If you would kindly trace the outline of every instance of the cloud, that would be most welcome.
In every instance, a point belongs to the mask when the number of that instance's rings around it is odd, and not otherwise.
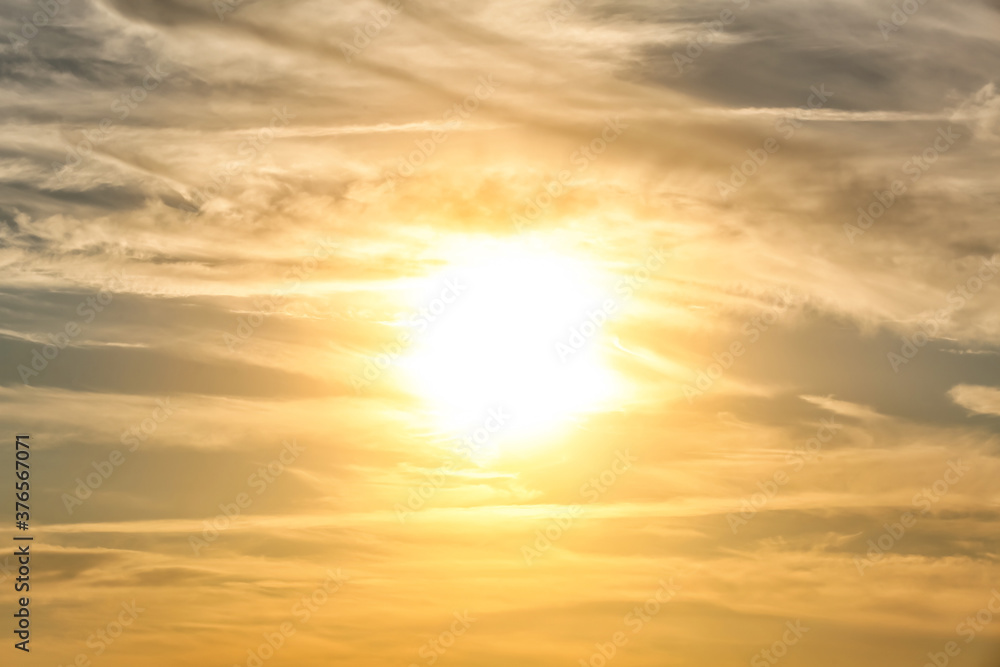
[[[65,663],[133,597],[150,611],[100,658],[108,665],[240,664],[334,566],[354,580],[284,647],[281,659],[302,666],[411,664],[458,608],[475,608],[481,619],[447,658],[457,664],[548,666],[587,658],[666,575],[683,576],[684,593],[617,656],[621,664],[729,664],[771,646],[792,616],[813,627],[794,658],[807,665],[883,665],[945,645],[958,620],[984,605],[996,576],[1000,319],[996,282],[977,277],[984,261],[1000,254],[996,217],[998,6],[993,0],[928,3],[885,39],[878,28],[891,3],[711,2],[403,1],[403,10],[382,26],[383,2],[241,2],[221,20],[210,0],[74,0],[20,47],[5,37],[40,9],[32,0],[11,0],[0,26],[0,113],[0,420],[6,433],[31,431],[39,481],[31,500],[42,516],[39,566],[61,585],[39,588],[39,606],[60,631],[38,646],[43,662]],[[493,462],[452,461],[447,433],[399,363],[385,364],[372,387],[356,392],[350,378],[383,358],[440,280],[479,245],[516,244],[575,258],[614,289],[656,247],[671,255],[590,342],[629,391],[551,438],[508,448]],[[287,437],[307,450],[199,557],[188,546],[276,455]],[[905,511],[921,512],[916,526],[863,578],[852,561]],[[531,567],[520,552],[568,508],[583,503],[583,513]],[[580,495],[623,448],[639,460],[592,505]],[[924,513],[913,502],[959,458],[972,469]],[[71,515],[63,499],[119,451],[126,458]],[[72,322],[81,329],[25,386],[20,373]],[[122,437],[144,426],[163,399],[178,409],[132,452]],[[481,76],[500,84],[456,125],[444,119],[479,86]],[[89,305],[118,270],[130,278],[88,322]],[[832,418],[843,428],[806,461],[820,424]],[[394,508],[429,486],[434,493],[403,523]],[[878,206],[885,209],[851,240],[844,229]],[[158,64],[167,74],[155,90],[134,91]],[[818,109],[802,109],[820,84],[834,94]],[[343,49],[367,29],[368,45],[348,61]],[[703,374],[712,386],[689,401],[683,391]],[[710,39],[704,31],[726,9],[734,19]],[[795,298],[776,320],[769,312],[785,289]],[[512,223],[533,205],[538,210],[527,232]],[[942,131],[959,135],[946,152],[933,148]],[[601,137],[609,120],[625,128],[613,143]],[[748,524],[735,534],[727,516],[742,513]],[[680,73],[674,54],[699,52]],[[718,185],[743,180],[724,198]],[[290,121],[272,128],[275,109]]]
[[[977,91],[959,105],[953,115],[953,119],[967,124],[972,127],[977,137],[981,139],[996,140],[1000,137],[1000,97],[997,93],[995,82],[990,82]]]
[[[954,386],[949,392],[949,396],[959,405],[974,413],[988,415],[1000,416],[1000,389],[993,387],[962,384]]]

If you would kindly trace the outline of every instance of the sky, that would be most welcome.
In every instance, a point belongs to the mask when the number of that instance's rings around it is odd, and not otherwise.
[[[1000,278],[997,162],[1000,157],[1000,4],[995,0],[806,3],[800,0],[598,1],[0,0],[0,419],[4,465],[14,466],[15,434],[31,435],[31,653],[3,646],[15,665],[474,666],[991,666],[1000,664]],[[16,559],[6,546],[0,559],[3,617],[16,612]]]

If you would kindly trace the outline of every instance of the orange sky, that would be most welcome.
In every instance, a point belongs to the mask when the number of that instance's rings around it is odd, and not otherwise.
[[[1000,656],[998,549],[1000,346],[996,162],[1000,154],[1000,7],[995,0],[926,3],[901,15],[891,2],[556,2],[92,0],[53,4],[43,24],[33,2],[4,1],[0,47],[3,117],[0,154],[0,398],[4,460],[12,463],[15,433],[32,434],[33,646],[28,657],[6,645],[2,664],[123,666],[704,666],[917,667],[938,659],[960,667],[995,665]],[[0,556],[1,610],[13,614],[13,556]]]

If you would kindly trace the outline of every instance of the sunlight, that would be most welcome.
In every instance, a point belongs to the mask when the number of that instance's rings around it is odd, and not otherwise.
[[[568,341],[603,300],[599,272],[578,259],[510,244],[492,244],[487,248],[473,251],[446,271],[441,284],[452,285],[451,302],[427,328],[403,364],[413,390],[426,401],[442,429],[469,433],[484,426],[505,443],[548,434],[585,413],[599,409],[615,394],[616,377],[601,361],[598,340],[603,334],[598,328],[586,341],[578,336],[570,354],[556,352],[558,344],[568,345]]]

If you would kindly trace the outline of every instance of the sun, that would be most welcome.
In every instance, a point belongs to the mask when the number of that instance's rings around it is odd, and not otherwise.
[[[524,244],[496,242],[463,251],[464,259],[449,266],[435,282],[437,297],[432,291],[416,319],[416,341],[403,364],[409,386],[421,397],[440,427],[452,433],[488,434],[488,447],[547,434],[604,405],[615,393],[617,379],[602,361],[600,344],[607,315],[600,316],[604,293],[600,272],[580,258],[529,247]]]

